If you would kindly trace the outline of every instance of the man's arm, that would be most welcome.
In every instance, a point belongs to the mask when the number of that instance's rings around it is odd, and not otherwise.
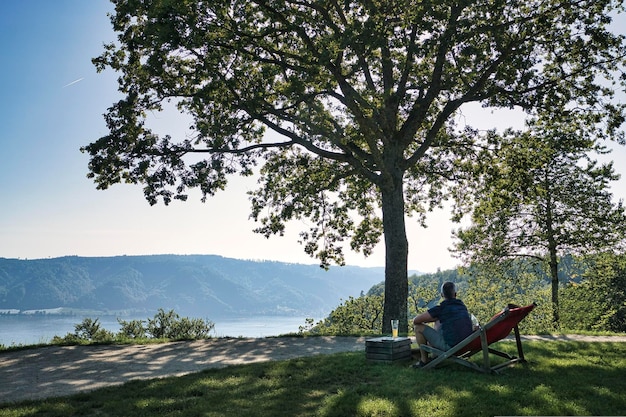
[[[432,322],[436,321],[436,319],[432,317],[428,311],[425,312],[418,315],[413,319],[413,323],[414,325],[419,324]]]

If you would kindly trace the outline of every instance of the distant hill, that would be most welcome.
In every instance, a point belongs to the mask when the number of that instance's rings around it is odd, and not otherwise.
[[[350,296],[356,296],[384,280],[384,268],[332,267],[327,272],[316,265],[289,264],[280,262],[239,260],[210,255],[153,255],[149,256],[86,257],[73,256],[49,259],[25,260],[0,258],[0,312],[42,313],[59,312],[70,313],[75,310],[88,310],[102,312],[153,313],[159,308],[172,309],[184,316],[213,318],[228,315],[240,316],[253,315],[309,315],[315,318],[327,314]]]

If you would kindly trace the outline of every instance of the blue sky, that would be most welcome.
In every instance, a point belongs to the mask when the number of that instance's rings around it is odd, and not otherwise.
[[[3,99],[0,103],[0,257],[30,259],[70,255],[103,256],[168,253],[181,254],[214,254],[243,259],[263,259],[302,263],[316,263],[305,255],[297,242],[298,224],[292,225],[285,237],[266,239],[253,233],[254,223],[248,219],[249,205],[245,191],[255,188],[255,181],[235,179],[227,190],[202,204],[198,194],[192,194],[186,203],[176,202],[166,207],[161,204],[152,207],[144,200],[140,186],[118,185],[106,191],[97,191],[92,181],[86,178],[88,157],[80,153],[79,148],[107,133],[102,115],[118,97],[115,73],[107,72],[98,75],[90,60],[101,53],[103,43],[115,40],[107,15],[113,6],[106,0],[20,0],[0,2],[0,87]],[[409,218],[408,231],[410,243],[409,268],[427,272],[454,267],[457,263],[449,254],[451,224],[445,211],[431,213],[428,229],[421,229]],[[503,112],[486,117],[466,111],[465,116],[480,127],[489,128],[493,123],[514,124],[518,115]],[[380,244],[374,254],[366,259],[357,254],[348,255],[347,260],[351,265],[384,266],[384,250]],[[165,117],[155,123],[184,130],[184,120]],[[625,178],[615,188],[616,197],[626,198]],[[621,149],[613,158],[624,160],[625,151]],[[626,178],[626,172],[618,161],[618,168]]]

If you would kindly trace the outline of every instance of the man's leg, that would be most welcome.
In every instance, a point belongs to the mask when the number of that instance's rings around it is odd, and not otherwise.
[[[428,352],[421,349],[421,345],[427,343],[426,338],[423,333],[426,325],[422,324],[415,324],[414,329],[416,337],[416,342],[420,350],[420,358],[421,362],[426,363],[428,362]]]

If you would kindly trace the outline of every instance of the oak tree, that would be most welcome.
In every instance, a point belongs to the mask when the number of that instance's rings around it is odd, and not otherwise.
[[[98,70],[109,68],[119,72],[119,88],[125,97],[108,109],[105,118],[109,133],[82,149],[90,155],[89,174],[101,190],[119,182],[142,183],[149,203],[187,198],[187,189],[198,187],[205,198],[226,187],[229,174],[260,175],[259,189],[251,193],[252,217],[259,222],[258,232],[266,236],[282,233],[290,219],[307,219],[311,227],[300,235],[305,250],[324,264],[343,263],[343,244],[367,255],[384,234],[386,258],[383,331],[388,332],[390,318],[399,318],[402,329],[407,329],[407,270],[408,246],[404,216],[414,214],[421,223],[426,212],[447,196],[446,183],[455,180],[456,160],[474,146],[454,128],[454,114],[472,101],[488,107],[516,107],[529,112],[552,103],[577,101],[579,105],[600,108],[611,91],[599,83],[611,75],[624,56],[623,40],[609,31],[609,13],[622,7],[619,0],[438,0],[112,0],[116,7],[110,18],[119,38],[93,60]],[[151,130],[146,117],[161,110],[168,101],[191,118],[190,132],[182,138]]]

